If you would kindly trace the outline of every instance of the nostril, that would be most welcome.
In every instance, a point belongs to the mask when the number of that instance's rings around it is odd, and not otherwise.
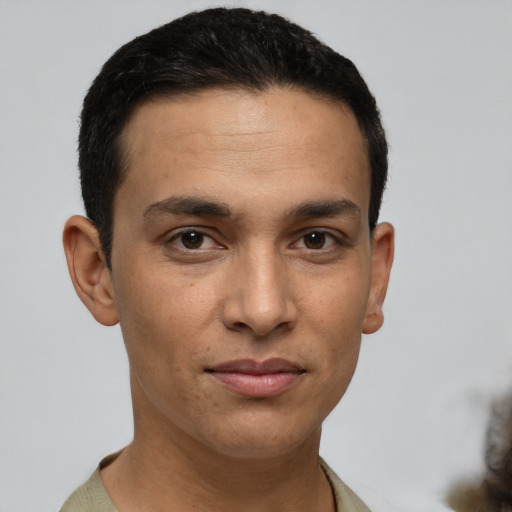
[[[292,325],[291,322],[284,321],[277,324],[277,325],[272,323],[266,324],[259,324],[253,323],[253,324],[241,322],[236,322],[232,324],[227,326],[229,330],[235,331],[241,333],[248,332],[252,337],[261,339],[269,336],[272,334],[276,334],[291,329]]]
[[[233,330],[237,330],[237,331],[246,329],[250,329],[249,326],[242,322],[237,322],[233,324],[232,329]]]

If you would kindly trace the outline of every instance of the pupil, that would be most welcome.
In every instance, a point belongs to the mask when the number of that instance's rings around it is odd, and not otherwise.
[[[308,235],[307,235],[305,240],[305,244],[307,248],[313,249],[317,249],[322,248],[325,243],[325,234],[323,233],[312,233]]]
[[[184,246],[190,249],[196,249],[200,247],[203,241],[203,234],[199,233],[191,231],[192,232],[185,233],[181,236],[182,242]]]

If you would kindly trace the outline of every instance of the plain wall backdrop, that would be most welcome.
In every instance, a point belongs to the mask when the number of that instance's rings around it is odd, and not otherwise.
[[[390,141],[390,180],[381,219],[393,222],[397,230],[397,253],[386,306],[386,323],[379,333],[364,338],[359,366],[349,392],[325,423],[322,454],[347,482],[382,511],[390,501],[401,512],[431,512],[444,509],[439,504],[448,485],[456,478],[476,474],[482,469],[482,445],[489,399],[512,381],[512,0],[253,0],[235,4],[281,13],[316,33],[323,40],[356,63],[377,98]],[[68,215],[82,212],[76,160],[77,119],[84,94],[102,64],[121,44],[188,11],[222,4],[212,1],[117,0],[59,1],[0,0],[0,512],[55,511],[76,486],[85,480],[102,457],[129,443],[132,427],[126,356],[118,327],[105,328],[97,324],[76,297],[68,277],[61,245],[61,230]]]

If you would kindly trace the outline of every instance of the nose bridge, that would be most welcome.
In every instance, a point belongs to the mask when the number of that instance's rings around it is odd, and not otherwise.
[[[229,312],[226,319],[231,327],[235,329],[248,328],[258,336],[264,336],[278,327],[290,326],[294,323],[296,314],[291,287],[287,277],[286,266],[282,256],[272,243],[253,244],[247,251],[241,251],[238,258],[237,273],[233,280],[234,285],[229,301]]]

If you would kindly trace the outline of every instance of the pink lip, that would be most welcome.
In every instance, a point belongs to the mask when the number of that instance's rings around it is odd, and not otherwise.
[[[294,385],[305,371],[295,364],[283,359],[274,358],[261,362],[247,359],[230,361],[221,364],[207,370],[213,377],[233,392],[251,398],[263,398],[276,396],[282,393]]]

